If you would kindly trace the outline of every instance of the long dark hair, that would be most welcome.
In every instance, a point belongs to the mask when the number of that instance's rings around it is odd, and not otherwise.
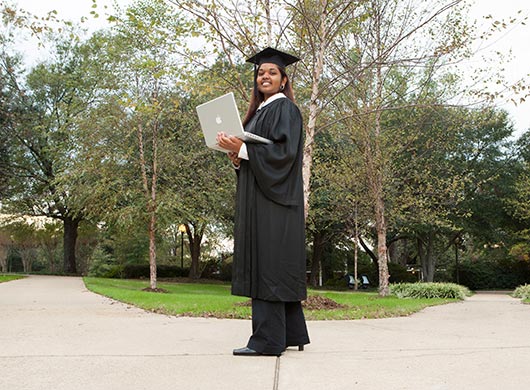
[[[255,114],[260,104],[265,100],[262,92],[253,90],[252,92],[248,110],[243,121],[243,126],[245,126]],[[294,92],[291,83],[287,74],[284,68],[277,66],[281,74],[282,78],[286,80],[283,91],[284,95],[292,101],[295,102]],[[255,71],[254,78],[254,88],[257,88],[256,82],[259,68]]]

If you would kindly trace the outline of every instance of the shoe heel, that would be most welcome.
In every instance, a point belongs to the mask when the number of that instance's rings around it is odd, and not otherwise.
[[[298,351],[304,351],[304,345],[299,345],[298,347]]]

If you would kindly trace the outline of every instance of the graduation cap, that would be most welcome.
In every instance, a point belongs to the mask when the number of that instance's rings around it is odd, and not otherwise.
[[[287,66],[299,61],[301,59],[299,58],[284,52],[274,49],[269,47],[256,54],[246,61],[252,63],[258,67],[264,63],[272,63],[277,65],[282,68],[284,68]]]

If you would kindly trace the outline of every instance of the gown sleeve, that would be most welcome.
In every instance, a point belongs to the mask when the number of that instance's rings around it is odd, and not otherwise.
[[[260,189],[266,197],[282,205],[300,205],[303,201],[302,181],[297,169],[292,168],[296,165],[300,165],[302,160],[302,118],[298,107],[288,99],[283,100],[266,112],[256,126],[256,133],[264,136],[272,140],[273,144],[262,144],[248,143],[247,148],[249,159],[249,163]]]

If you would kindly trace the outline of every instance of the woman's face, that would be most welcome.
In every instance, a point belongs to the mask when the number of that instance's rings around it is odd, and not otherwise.
[[[263,93],[266,100],[271,96],[279,92],[281,88],[281,85],[285,84],[286,80],[284,80],[278,66],[272,63],[264,63],[259,67],[256,82],[257,80],[257,86],[259,91]]]

